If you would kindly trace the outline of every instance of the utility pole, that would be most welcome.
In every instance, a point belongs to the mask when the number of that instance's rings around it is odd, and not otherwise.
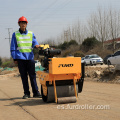
[[[10,40],[11,40],[10,35],[10,29],[13,29],[11,28],[5,28],[8,29],[9,38],[5,38],[5,39],[9,39],[9,47],[11,43]],[[11,56],[11,55],[10,54],[10,56]]]
[[[11,28],[5,28],[8,29],[9,38],[5,38],[5,39],[9,39],[9,46],[10,44],[10,39],[11,41],[10,34],[10,29],[13,29]]]
[[[68,31],[64,31],[64,41],[67,41],[68,43]]]

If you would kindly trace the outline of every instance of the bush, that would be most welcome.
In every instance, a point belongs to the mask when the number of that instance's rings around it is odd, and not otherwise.
[[[83,52],[81,51],[77,51],[74,53],[74,57],[84,57],[85,56]]]
[[[72,40],[68,42],[66,41],[63,43],[59,45],[58,44],[58,48],[63,49],[61,50],[66,50],[68,48],[72,45],[78,45],[78,43],[74,40]]]
[[[93,47],[95,48],[90,50],[86,53],[86,55],[95,54],[96,54],[103,58],[108,55],[111,54],[112,54],[112,50],[108,50],[107,48],[102,48],[102,46],[95,46],[97,47]]]
[[[7,61],[3,63],[2,66],[4,67],[8,67],[11,62],[12,61]]]
[[[65,57],[69,55],[70,53],[70,51],[65,51],[62,56]]]
[[[63,50],[67,49],[69,45],[68,42],[65,41],[64,43],[59,45],[58,48],[62,49]]]
[[[10,61],[3,62],[2,67],[15,67],[15,63],[14,65],[13,61],[9,60]]]
[[[83,41],[82,46],[84,46],[84,49],[86,52],[94,48],[95,46],[100,44],[102,42],[98,41],[95,37],[88,38],[90,37],[87,38]]]
[[[74,40],[70,40],[68,43],[69,47],[71,45],[78,45],[78,43]]]

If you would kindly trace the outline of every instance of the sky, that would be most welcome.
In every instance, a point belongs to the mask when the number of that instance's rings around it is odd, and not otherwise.
[[[25,16],[27,18],[28,22],[27,29],[31,31],[35,34],[38,43],[43,42],[44,44],[44,41],[50,38],[57,38],[63,31],[65,29],[79,19],[79,20],[83,22],[87,21],[88,17],[94,12],[97,11],[98,7],[106,8],[111,7],[114,9],[120,10],[120,0],[0,0],[0,57],[10,57],[10,49],[8,29],[9,28],[10,33],[10,37],[12,37],[13,32],[17,31],[19,28],[18,24],[18,20],[21,16]]]

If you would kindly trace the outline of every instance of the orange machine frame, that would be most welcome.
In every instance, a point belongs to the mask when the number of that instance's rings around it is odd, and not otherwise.
[[[39,77],[40,83],[42,86],[44,95],[46,96],[47,94],[47,90],[46,81],[49,81],[49,84],[52,84],[53,82],[54,87],[55,101],[57,104],[57,94],[55,81],[60,80],[68,80],[73,79],[74,89],[76,98],[77,98],[76,83],[80,79],[82,75],[81,74],[81,57],[69,57],[65,58],[51,58],[49,62],[49,73],[48,73],[44,71],[37,71],[37,73]]]

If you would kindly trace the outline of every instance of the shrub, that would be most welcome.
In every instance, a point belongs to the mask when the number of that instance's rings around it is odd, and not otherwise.
[[[69,45],[68,42],[65,41],[64,43],[59,45],[58,48],[62,49],[63,50],[67,49]]]
[[[84,49],[86,52],[90,50],[91,48],[92,50],[94,46],[95,48],[95,46],[100,44],[102,42],[98,41],[95,37],[88,38],[90,37],[86,38],[82,43],[82,46],[84,46]]]
[[[61,50],[66,50],[67,49],[72,45],[78,45],[78,43],[74,40],[70,40],[69,42],[65,41],[65,42],[59,45],[58,44],[58,48],[63,49]]]
[[[9,60],[10,61],[6,61],[2,63],[2,67],[15,67],[15,63],[14,65],[13,61]]]
[[[84,57],[85,56],[83,52],[81,51],[77,51],[74,53],[74,57]]]
[[[70,53],[70,51],[65,51],[62,56],[65,57],[69,55]]]
[[[97,46],[95,47],[87,52],[86,51],[86,55],[92,54],[96,54],[103,58],[108,55],[111,54],[112,54],[112,50],[108,50],[107,48],[102,48],[102,46]]]
[[[69,46],[72,45],[78,45],[78,44],[75,40],[71,40],[68,42]]]

